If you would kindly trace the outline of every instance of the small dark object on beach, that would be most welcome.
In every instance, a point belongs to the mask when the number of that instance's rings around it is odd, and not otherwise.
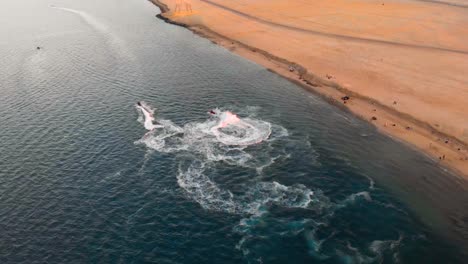
[[[376,109],[373,109],[374,112],[376,112]]]
[[[397,124],[393,124],[391,125],[395,127],[396,125]]]
[[[377,120],[377,117],[373,116],[371,119],[373,120]]]
[[[346,101],[350,99],[350,97],[349,96],[345,96],[341,98],[342,100]]]
[[[456,150],[460,151],[462,149],[459,148]]]
[[[35,49],[40,50],[42,48],[39,46]]]
[[[444,156],[443,154],[442,159],[445,160],[445,155]]]
[[[348,102],[344,101],[342,102],[345,104]]]
[[[407,130],[411,130],[411,127],[407,126],[406,128]]]
[[[397,101],[394,101],[393,104],[396,105],[397,103]]]
[[[447,140],[445,140],[446,145],[449,141]]]

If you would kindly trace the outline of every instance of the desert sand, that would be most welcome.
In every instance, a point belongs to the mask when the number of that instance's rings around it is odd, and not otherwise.
[[[412,0],[389,0],[383,1],[351,0],[308,1],[302,0],[150,0],[161,8],[163,18],[182,25],[222,46],[275,72],[339,105],[374,124],[380,131],[409,144],[424,152],[445,167],[449,167],[468,180],[468,5],[460,0],[435,1]]]

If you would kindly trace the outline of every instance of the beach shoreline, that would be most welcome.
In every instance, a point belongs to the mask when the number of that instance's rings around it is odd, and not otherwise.
[[[232,52],[256,63],[315,94],[320,96],[330,103],[352,113],[358,117],[371,123],[379,132],[383,133],[424,153],[442,167],[448,169],[464,179],[468,179],[468,144],[459,138],[437,129],[432,125],[417,118],[381,103],[377,100],[351,90],[330,78],[321,77],[303,65],[278,56],[256,46],[249,45],[238,39],[231,38],[204,25],[197,23],[187,23],[183,20],[170,15],[170,9],[166,3],[158,0],[148,0],[161,9],[161,13],[156,16],[168,23],[184,27],[220,46]]]

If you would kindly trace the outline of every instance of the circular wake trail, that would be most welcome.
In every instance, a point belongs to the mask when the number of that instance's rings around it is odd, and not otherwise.
[[[340,202],[333,202],[318,189],[311,189],[302,184],[284,185],[275,181],[262,181],[251,179],[235,194],[215,181],[219,169],[226,168],[250,171],[256,174],[261,173],[265,167],[273,165],[276,161],[290,158],[284,146],[288,142],[288,131],[284,128],[250,116],[242,118],[228,111],[212,111],[213,117],[203,122],[192,122],[179,127],[169,120],[160,119],[156,120],[161,126],[149,132],[135,143],[163,153],[173,153],[179,159],[179,170],[176,176],[179,187],[185,191],[186,195],[204,209],[238,215],[243,217],[233,230],[243,237],[236,246],[248,259],[261,260],[261,254],[253,250],[261,243],[269,244],[270,239],[279,239],[304,233],[310,253],[318,259],[338,258],[354,260],[360,263],[372,263],[379,259],[383,251],[398,251],[396,247],[376,247],[382,244],[377,242],[369,244],[367,251],[373,252],[370,256],[354,248],[349,241],[334,240],[333,233],[325,238],[319,238],[316,233],[328,225],[337,211],[357,202],[373,202],[370,194],[365,191],[353,194]],[[288,216],[274,215],[273,208],[282,208],[286,210],[303,210],[307,215],[292,220]],[[146,104],[140,108],[138,121],[148,129],[147,120],[155,121],[152,117],[152,108]],[[323,245],[329,242],[335,244],[342,244],[346,250],[325,250]],[[282,139],[284,144],[278,144]]]
[[[271,124],[260,120],[254,120],[247,118],[241,119],[236,115],[228,111],[218,113],[218,124],[212,127],[210,130],[221,143],[228,145],[235,145],[244,146],[257,144],[267,139],[271,133]]]

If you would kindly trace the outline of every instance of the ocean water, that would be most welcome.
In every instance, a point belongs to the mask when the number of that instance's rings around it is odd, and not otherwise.
[[[258,66],[221,48],[183,28],[167,24],[155,18],[159,10],[145,0],[55,1],[9,1],[2,3],[0,16],[0,263],[463,263],[466,258],[468,206],[467,182],[438,166],[436,162],[394,140],[379,134],[368,124]],[[239,145],[230,137],[211,130],[217,121],[206,113],[213,108],[233,112],[253,128],[240,135],[246,139]],[[143,117],[134,104],[141,99],[155,110],[156,118],[162,127],[148,134],[143,125]]]

